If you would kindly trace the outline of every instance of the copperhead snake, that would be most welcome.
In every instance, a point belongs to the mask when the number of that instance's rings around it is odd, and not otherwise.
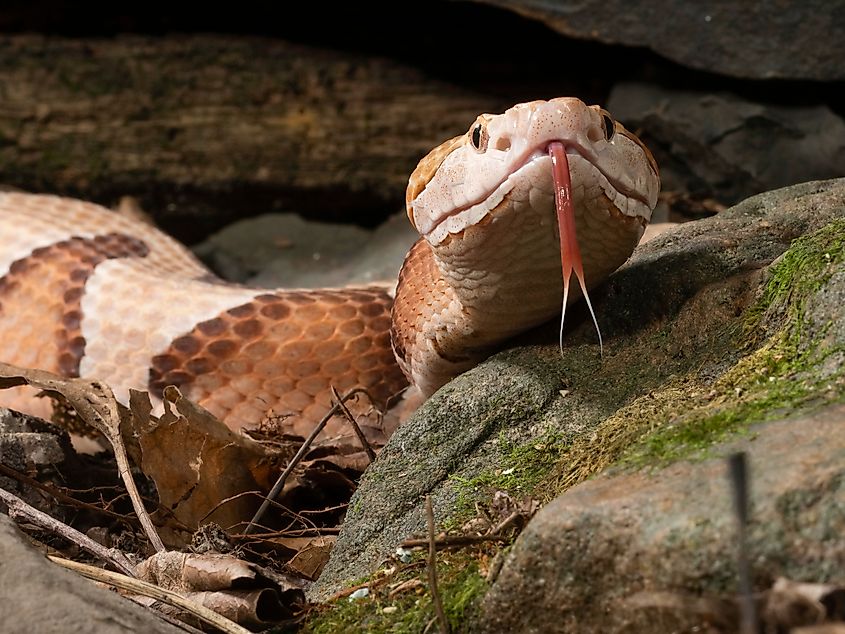
[[[657,200],[659,178],[656,163],[647,148],[604,110],[571,97],[517,104],[499,115],[482,114],[464,134],[442,143],[423,158],[410,177],[406,198],[407,215],[421,237],[408,252],[394,290],[380,287],[306,290],[248,288],[220,281],[184,247],[154,227],[87,202],[46,195],[0,192],[0,361],[72,376],[97,377],[112,387],[120,400],[127,400],[129,388],[147,390],[157,399],[166,385],[174,385],[234,429],[254,426],[274,415],[282,418],[288,431],[304,437],[331,406],[331,386],[342,392],[359,385],[367,389],[379,408],[389,406],[408,384],[423,398],[491,354],[507,338],[560,316],[564,272],[574,271],[584,292],[602,281],[628,258],[641,236]],[[24,387],[0,393],[1,405],[47,417],[52,404]],[[388,434],[397,422],[369,417],[371,434]],[[580,294],[566,284],[564,306]]]

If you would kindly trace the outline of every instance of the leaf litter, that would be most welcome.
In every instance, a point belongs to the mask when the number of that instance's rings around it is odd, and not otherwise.
[[[208,609],[222,616],[231,629],[216,621],[213,627],[237,633],[244,627],[263,628],[295,619],[304,607],[304,590],[325,565],[356,482],[383,442],[366,443],[360,430],[343,438],[313,443],[292,463],[297,450],[303,448],[303,438],[279,435],[271,420],[248,434],[236,433],[170,385],[163,392],[164,413],[155,417],[149,393],[132,390],[128,408],[120,403],[107,385],[95,380],[61,377],[52,373],[0,364],[0,389],[29,385],[59,404],[64,419],[76,417],[97,431],[113,450],[113,458],[107,453],[98,454],[119,473],[136,517],[118,515],[116,501],[102,502],[110,525],[89,527],[87,532],[112,545],[93,553],[119,574],[56,557],[56,562],[118,588],[126,595],[194,625],[208,622]],[[250,536],[245,531],[280,472],[288,467],[289,475]],[[57,521],[45,529],[61,540],[85,542],[85,535]],[[126,530],[141,523],[145,539],[127,538]],[[333,414],[354,419],[339,398]],[[29,475],[8,469],[25,488]],[[111,535],[110,530],[120,525],[124,533]],[[2,499],[18,507],[16,496]],[[62,493],[61,505],[73,497]],[[134,546],[124,552],[113,545]],[[114,514],[127,521],[116,523]]]

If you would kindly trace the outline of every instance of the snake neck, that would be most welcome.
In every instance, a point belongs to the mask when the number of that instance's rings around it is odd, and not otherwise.
[[[474,366],[499,348],[503,342],[560,315],[562,291],[560,248],[551,184],[538,190],[536,181],[534,193],[513,191],[485,218],[435,245],[421,239],[411,248],[400,273],[394,304],[391,335],[395,354],[402,370],[426,397],[457,375]],[[582,189],[574,192],[576,228],[584,256],[584,268],[588,287],[596,286],[627,259],[642,234],[642,224],[622,221],[608,212],[606,202]],[[577,292],[570,301],[579,299]]]

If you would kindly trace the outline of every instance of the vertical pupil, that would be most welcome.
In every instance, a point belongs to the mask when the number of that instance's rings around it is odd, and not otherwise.
[[[607,115],[602,114],[602,117],[605,128],[605,134],[607,141],[611,140],[614,135],[615,131],[615,124],[612,118]]]
[[[481,126],[479,125],[474,128],[472,132],[471,139],[473,145],[476,149],[480,149],[481,135]]]

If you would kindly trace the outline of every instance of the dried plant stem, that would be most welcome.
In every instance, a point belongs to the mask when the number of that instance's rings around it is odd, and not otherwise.
[[[0,499],[8,508],[9,517],[17,521],[27,521],[64,538],[88,552],[113,566],[124,574],[135,577],[134,568],[127,558],[121,552],[114,549],[109,549],[94,541],[86,535],[33,507],[10,492],[0,488]]]
[[[162,552],[166,549],[144,505],[131,474],[131,470],[125,447],[119,436],[114,438],[110,436],[108,438],[113,446],[115,458],[120,476],[128,493],[134,509],[139,520],[149,540],[157,552]]]
[[[501,535],[491,534],[483,535],[448,535],[436,538],[434,544],[436,549],[451,548],[458,547],[493,541],[507,542],[509,538]],[[399,545],[403,548],[413,548],[430,546],[431,540],[427,538],[421,538],[419,539],[406,539]]]
[[[51,395],[60,394],[83,420],[104,435],[113,448],[119,474],[124,483],[138,518],[149,539],[157,551],[164,551],[165,548],[144,506],[140,495],[132,477],[127,452],[120,433],[121,421],[121,407],[109,386],[95,379],[67,378],[42,370],[28,369],[0,362],[0,390],[21,385],[29,385]]]
[[[88,565],[49,555],[50,560],[59,565],[72,570],[90,579],[111,585],[119,589],[139,595],[149,597],[186,611],[202,621],[215,627],[227,634],[250,634],[249,630],[213,611],[184,597],[179,594],[144,581]]]
[[[315,427],[281,474],[244,531],[244,536],[248,536],[274,500],[282,490],[288,477],[307,452],[313,442],[328,422],[340,409],[345,401],[360,393],[367,393],[364,388],[355,388],[337,400]]]
[[[754,634],[759,628],[751,581],[750,560],[747,533],[749,518],[749,481],[747,456],[745,452],[737,452],[728,457],[728,473],[731,486],[737,524],[736,543],[736,555],[739,580],[740,608],[741,615],[740,630],[741,634]]]
[[[4,464],[0,464],[0,474],[1,474],[44,492],[51,496],[61,503],[105,515],[105,516],[126,521],[130,521],[127,517],[118,513],[96,505],[79,500],[50,485],[41,482]]]
[[[436,565],[436,553],[434,519],[434,515],[430,496],[426,496],[425,506],[427,518],[429,551],[427,565],[429,585],[432,598],[440,628],[441,634],[449,634],[449,625],[443,607],[437,586]]]
[[[417,561],[396,568],[390,575],[381,578],[352,586],[343,589],[329,597],[328,602],[336,601],[336,600],[347,597],[359,589],[366,587],[374,589],[388,582],[394,575],[418,568],[424,565],[424,561]]]
[[[330,387],[336,400],[340,407],[341,411],[349,422],[358,438],[368,457],[370,462],[372,462],[376,459],[376,455],[357,422],[355,418],[345,404],[334,386]]]

